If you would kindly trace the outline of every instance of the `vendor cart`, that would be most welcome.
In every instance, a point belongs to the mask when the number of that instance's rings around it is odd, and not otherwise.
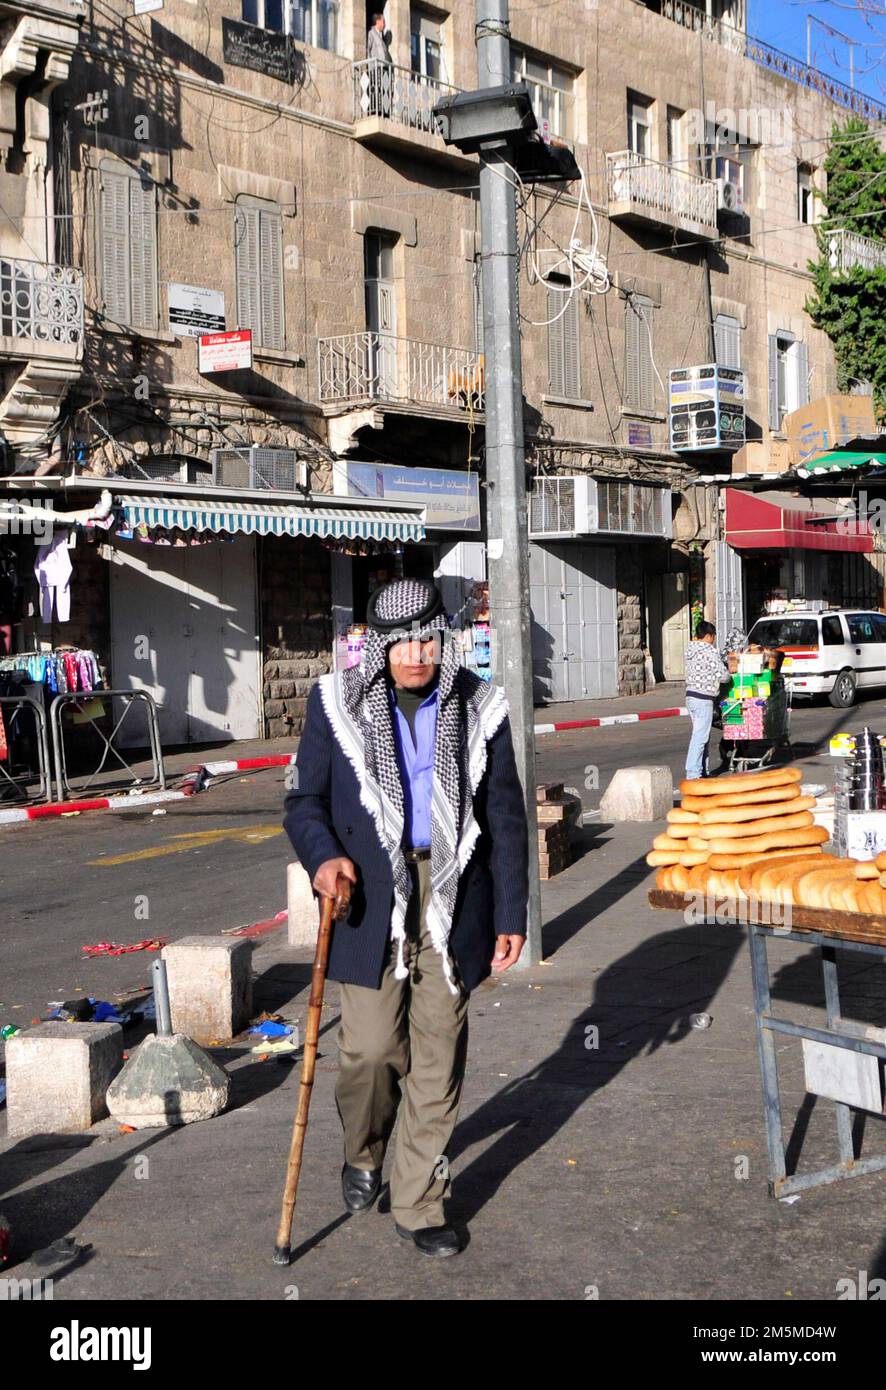
[[[772,762],[777,751],[791,756],[790,731],[790,693],[782,677],[776,676],[764,684],[742,685],[738,677],[733,683],[733,690],[721,703],[722,729],[721,755],[730,772],[740,773],[761,770]]]

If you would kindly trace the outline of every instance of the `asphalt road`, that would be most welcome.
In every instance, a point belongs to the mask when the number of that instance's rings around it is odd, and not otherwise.
[[[190,933],[210,933],[270,918],[285,906],[284,877],[290,850],[279,826],[284,772],[274,769],[232,779],[187,802],[170,804],[165,815],[105,813],[0,828],[3,871],[3,970],[0,988],[0,1025],[26,1023],[44,1011],[49,1000],[72,997],[80,992],[109,1000],[117,992],[149,983],[151,955],[145,951],[114,958],[83,959],[82,944],[111,940],[130,944],[151,937],[177,938]],[[679,779],[689,735],[688,719],[677,718],[544,736],[537,746],[537,781],[561,781],[581,794],[586,810],[594,810],[613,773],[620,767],[651,762],[668,764]],[[844,713],[825,706],[802,706],[793,713],[792,738],[796,755],[808,768],[809,779],[830,782],[832,770],[826,743],[833,732],[870,726],[886,733],[886,708],[878,697]]]

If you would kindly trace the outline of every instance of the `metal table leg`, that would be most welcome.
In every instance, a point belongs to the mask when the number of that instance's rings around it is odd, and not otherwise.
[[[823,976],[827,1014],[828,1028],[838,1032],[841,1023],[837,969],[837,956],[835,948],[831,946],[822,946],[821,951]],[[855,1159],[854,1147],[852,1135],[851,1110],[847,1104],[834,1101],[840,1158],[842,1163],[849,1164]]]
[[[769,1015],[771,1003],[766,935],[755,923],[749,922],[748,929],[754,1002],[755,1024],[761,1073],[764,1114],[769,1162],[769,1189],[771,1195],[776,1195],[777,1184],[785,1179],[786,1170],[775,1040],[773,1032],[765,1026],[764,1020]]]

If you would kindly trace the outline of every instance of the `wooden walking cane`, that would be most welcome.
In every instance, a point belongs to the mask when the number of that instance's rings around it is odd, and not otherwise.
[[[281,1213],[273,1259],[276,1265],[289,1265],[291,1257],[291,1234],[315,1069],[321,1017],[333,922],[344,919],[349,908],[351,885],[349,880],[339,874],[336,884],[336,898],[322,897],[321,916],[313,965],[305,1033],[305,1040],[297,1108],[290,1147]]]

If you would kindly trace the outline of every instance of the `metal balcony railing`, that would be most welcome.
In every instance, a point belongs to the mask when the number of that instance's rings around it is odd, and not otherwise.
[[[72,357],[82,350],[84,305],[82,272],[77,268],[0,256],[0,337],[36,347],[42,344],[70,348]]]
[[[843,229],[827,233],[827,251],[830,270],[839,273],[845,273],[856,267],[865,270],[872,270],[886,266],[886,242]]]
[[[656,161],[629,150],[607,154],[608,197],[610,202],[629,202],[649,210],[650,214],[685,220],[716,228],[717,186],[714,181],[673,166]]]
[[[485,402],[485,363],[483,354],[468,349],[435,344],[367,331],[323,339],[318,342],[319,394],[321,402],[376,400],[417,403],[462,410],[483,410]]]
[[[685,28],[702,34],[718,44],[803,87],[819,91],[825,97],[865,119],[883,122],[886,118],[886,105],[802,61],[787,54],[721,19],[712,17],[687,0],[662,0],[661,15]]]
[[[377,59],[354,62],[353,70],[354,120],[375,116],[417,131],[436,133],[432,114],[433,108],[443,97],[454,93],[457,89],[421,74]]]

